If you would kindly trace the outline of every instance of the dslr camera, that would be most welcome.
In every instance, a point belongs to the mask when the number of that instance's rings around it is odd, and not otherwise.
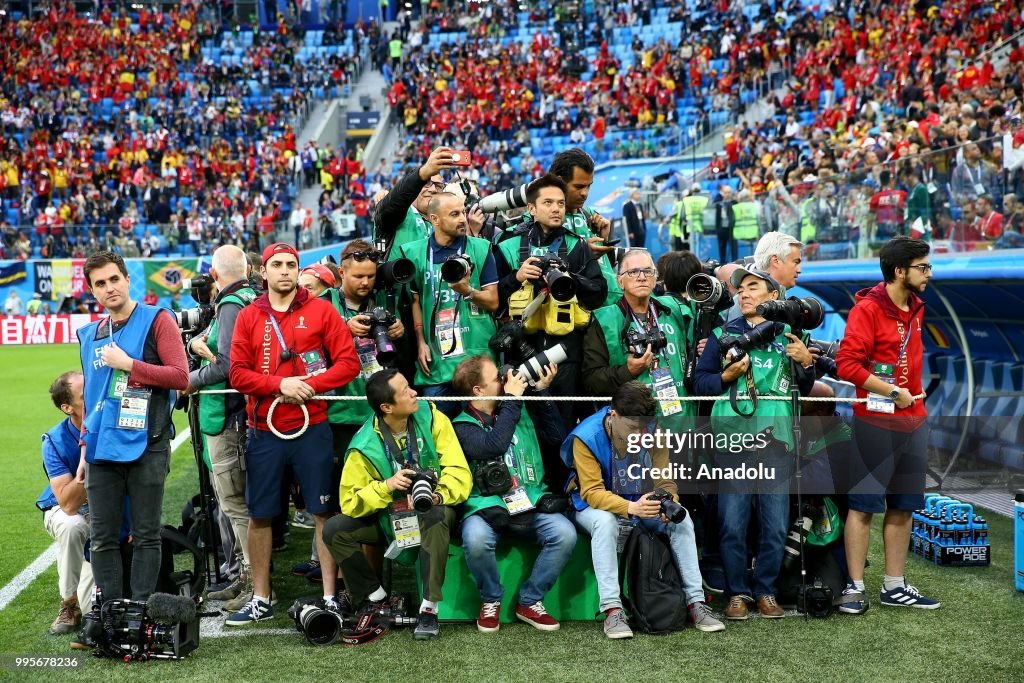
[[[627,345],[630,351],[635,358],[641,358],[646,352],[648,344],[650,345],[652,352],[656,354],[667,347],[667,338],[663,331],[657,326],[654,326],[646,332],[642,332],[634,328],[630,328],[627,332]]]
[[[649,499],[660,501],[660,513],[670,520],[673,523],[677,524],[683,522],[687,516],[687,510],[673,499],[672,495],[668,492],[662,489],[657,489],[650,495]]]
[[[827,618],[832,614],[834,607],[834,597],[832,589],[820,579],[816,577],[812,585],[803,584],[799,587],[797,597],[797,610],[814,618]]]
[[[399,626],[414,626],[417,622],[417,617],[408,615],[403,596],[396,594],[383,603],[354,613],[347,603],[341,605],[341,611],[326,608],[321,598],[297,599],[287,613],[295,620],[296,629],[305,635],[310,645],[328,645],[338,642],[349,645],[355,645],[371,642],[387,632],[391,628]]]
[[[438,482],[437,474],[432,469],[420,467],[416,464],[410,463],[404,467],[414,471],[409,491],[414,509],[420,514],[428,512],[433,508],[433,495],[436,489]]]
[[[184,309],[176,313],[177,323],[182,332],[183,339],[187,342],[197,334],[208,327],[215,315],[215,308],[212,303],[214,283],[213,278],[206,274],[182,280],[182,290],[189,289],[190,296],[197,302],[198,306],[188,309]]]
[[[535,263],[541,270],[541,278],[552,297],[557,301],[563,302],[571,300],[576,294],[576,283],[568,273],[569,269],[563,260],[553,253],[548,252],[541,256],[532,257]]]
[[[722,356],[727,355],[730,351],[734,351],[733,362],[738,362],[752,349],[766,345],[773,341],[778,334],[776,324],[769,319],[740,335],[722,334],[719,340]]]
[[[820,326],[824,320],[824,310],[820,301],[812,297],[799,298],[794,296],[786,300],[769,300],[757,305],[757,313],[767,320],[788,324],[795,332],[814,329]]]
[[[563,344],[559,343],[552,347],[525,359],[523,363],[516,368],[509,364],[502,366],[499,370],[502,378],[506,377],[509,370],[513,369],[525,378],[532,388],[541,380],[543,368],[552,364],[556,366],[564,362],[568,358]]]
[[[441,278],[446,282],[450,284],[459,282],[469,275],[473,269],[473,265],[467,256],[460,254],[452,254],[446,258],[441,265],[440,272]]]
[[[503,459],[498,458],[487,462],[478,468],[474,474],[474,480],[482,495],[487,496],[503,495],[512,488],[513,480],[508,468]]]
[[[370,337],[374,340],[377,360],[383,365],[388,365],[396,359],[397,353],[393,341],[388,333],[388,329],[397,322],[396,316],[383,307],[375,307],[366,314],[369,319]]]

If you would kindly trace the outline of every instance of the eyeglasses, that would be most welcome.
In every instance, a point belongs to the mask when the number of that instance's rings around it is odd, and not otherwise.
[[[933,268],[932,264],[927,264],[922,264],[912,265],[908,267],[916,269],[923,274],[926,274],[932,272]]]
[[[383,255],[380,251],[373,250],[371,251],[354,251],[343,256],[343,260],[351,258],[358,262],[369,260],[376,262],[380,262]]]
[[[656,268],[635,268],[624,271],[623,274],[630,279],[635,280],[639,279],[642,276],[647,279],[653,279],[657,277],[658,272]]]

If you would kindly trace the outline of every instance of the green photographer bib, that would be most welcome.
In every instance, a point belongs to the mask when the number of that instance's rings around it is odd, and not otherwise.
[[[506,465],[518,484],[524,488],[530,505],[536,506],[537,502],[547,491],[543,481],[545,472],[532,419],[524,407],[519,421],[516,426],[512,441],[504,456]],[[473,488],[464,506],[464,515],[467,517],[481,510],[492,507],[502,507],[513,512],[501,495],[483,496],[474,480]],[[482,425],[478,419],[464,411],[454,419],[453,423],[467,423]],[[479,461],[470,460],[474,472],[485,464]]]
[[[715,434],[737,435],[748,434],[752,437],[767,428],[772,428],[774,439],[784,442],[791,451],[794,446],[792,427],[792,408],[789,401],[771,400],[758,402],[755,415],[744,417],[733,411],[729,399],[731,384],[722,394],[723,400],[714,401],[711,414],[711,423]],[[755,348],[749,351],[754,384],[758,396],[789,396],[793,379],[790,370],[790,360],[785,353],[785,348],[789,341],[784,335],[790,332],[790,327],[785,325],[782,332],[767,346]],[[750,412],[753,404],[749,398],[745,376],[737,378],[737,406],[744,412]],[[720,339],[724,329],[716,328],[712,333]],[[726,364],[723,358],[722,367]]]
[[[603,276],[608,286],[608,290],[604,305],[612,305],[622,297],[622,291],[618,284],[615,271],[606,254],[597,259]],[[585,209],[566,215],[564,226],[578,235],[585,240],[593,236],[588,220],[590,213]]]
[[[426,238],[433,234],[433,227],[427,220],[423,218],[417,210],[410,206],[404,219],[397,229],[393,240],[386,253],[387,260],[391,260],[391,254],[400,246]],[[375,236],[375,240],[379,240],[380,234]]]
[[[460,296],[440,276],[441,264],[430,263],[429,238],[400,246],[400,254],[414,263],[420,292],[420,302],[425,337],[429,340],[431,351],[430,376],[425,375],[417,365],[415,383],[422,386],[449,383],[457,366],[465,358],[480,354],[491,356],[488,344],[496,329],[493,317],[486,311]],[[489,252],[490,244],[487,240],[467,236],[464,253],[475,266],[470,276],[470,284],[475,289],[481,289],[480,274]]]
[[[224,431],[226,420],[226,410],[225,395],[200,393],[198,397],[199,403],[200,431],[206,435],[218,435]],[[218,308],[223,305],[229,303],[244,307],[255,299],[255,292],[249,287],[242,287],[222,299],[218,304]],[[217,340],[219,324],[215,316],[208,333],[207,346],[215,356],[218,352]],[[225,380],[202,388],[210,390],[220,390],[227,389],[228,385]],[[211,362],[203,357],[199,367],[207,367]]]
[[[692,313],[677,302],[668,297],[651,297],[668,308],[670,312],[658,311],[658,321],[668,343],[661,353],[655,357],[659,367],[646,370],[635,379],[651,388],[658,401],[658,416],[696,416],[696,402],[672,400],[673,392],[676,398],[686,396],[684,365],[692,326]],[[617,304],[601,308],[593,312],[607,342],[610,366],[626,365],[629,351],[622,333],[627,323],[621,307]],[[630,321],[630,328],[636,328],[636,321]]]

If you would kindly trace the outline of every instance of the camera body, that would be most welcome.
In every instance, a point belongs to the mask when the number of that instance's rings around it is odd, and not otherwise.
[[[387,330],[397,322],[396,316],[383,307],[374,307],[366,314],[369,319],[370,336],[374,341],[376,349],[376,357],[381,364],[390,364],[398,355],[393,342]]]
[[[181,330],[184,341],[188,341],[197,334],[209,326],[215,315],[215,308],[212,303],[215,282],[211,276],[205,275],[182,279],[182,289],[189,289],[190,296],[199,304],[195,308],[183,309],[175,314],[178,325]]]
[[[485,463],[474,472],[474,480],[481,494],[485,496],[492,496],[501,495],[509,491],[513,485],[513,479],[506,464],[503,459],[498,458]]]
[[[427,513],[433,506],[433,496],[438,483],[438,476],[434,471],[428,468],[424,468],[416,464],[410,463],[404,467],[414,471],[409,491],[414,509],[419,513]]]
[[[769,320],[761,323],[741,335],[722,334],[719,340],[722,356],[727,355],[730,351],[734,351],[733,362],[738,362],[752,349],[765,345],[773,341],[778,334],[776,323]]]
[[[533,256],[534,262],[541,270],[541,278],[552,297],[556,300],[562,302],[568,301],[576,296],[576,283],[569,274],[569,270],[565,262],[555,254],[548,252],[541,256]]]
[[[524,339],[525,333],[522,320],[516,319],[505,324],[489,339],[489,348],[496,354],[506,353],[523,360],[530,358],[536,354],[536,349]]]
[[[466,278],[473,271],[473,265],[467,256],[460,254],[452,254],[446,258],[441,265],[440,272],[441,278],[446,282],[450,284],[458,282]]]
[[[814,584],[804,584],[799,587],[797,597],[797,610],[813,618],[828,618],[834,610],[834,595],[832,589],[819,578],[815,578]]]
[[[641,358],[646,352],[648,344],[650,345],[652,352],[656,354],[667,347],[668,342],[665,334],[659,327],[653,326],[646,333],[631,327],[627,332],[627,345],[634,358]]]
[[[656,489],[650,496],[650,500],[656,500],[660,502],[660,512],[673,523],[677,524],[683,522],[687,516],[687,510],[673,499],[672,495],[668,492],[661,489]]]

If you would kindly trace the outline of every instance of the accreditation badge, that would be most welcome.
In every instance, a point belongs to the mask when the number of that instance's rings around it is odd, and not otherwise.
[[[151,395],[151,390],[147,388],[126,387],[118,400],[120,405],[117,423],[118,428],[137,430],[146,430],[148,426],[148,414]]]
[[[391,508],[391,523],[397,547],[401,549],[413,548],[421,545],[421,535],[418,517],[409,499],[393,501]]]
[[[652,371],[653,385],[653,393],[660,403],[663,416],[670,416],[682,412],[682,405],[676,384],[667,367],[658,367]]]
[[[528,496],[524,487],[518,483],[518,477],[513,477],[513,486],[509,491],[502,495],[502,499],[506,506],[510,515],[514,516],[535,508]]]
[[[886,414],[894,414],[895,410],[895,404],[893,400],[888,397],[873,393],[868,393],[866,406],[868,411]],[[883,381],[894,385],[895,377],[895,368],[893,364],[876,363],[874,367],[874,374]]]
[[[437,337],[441,353],[445,358],[464,355],[464,349],[461,328],[456,325],[456,315],[457,307],[437,311]]]

